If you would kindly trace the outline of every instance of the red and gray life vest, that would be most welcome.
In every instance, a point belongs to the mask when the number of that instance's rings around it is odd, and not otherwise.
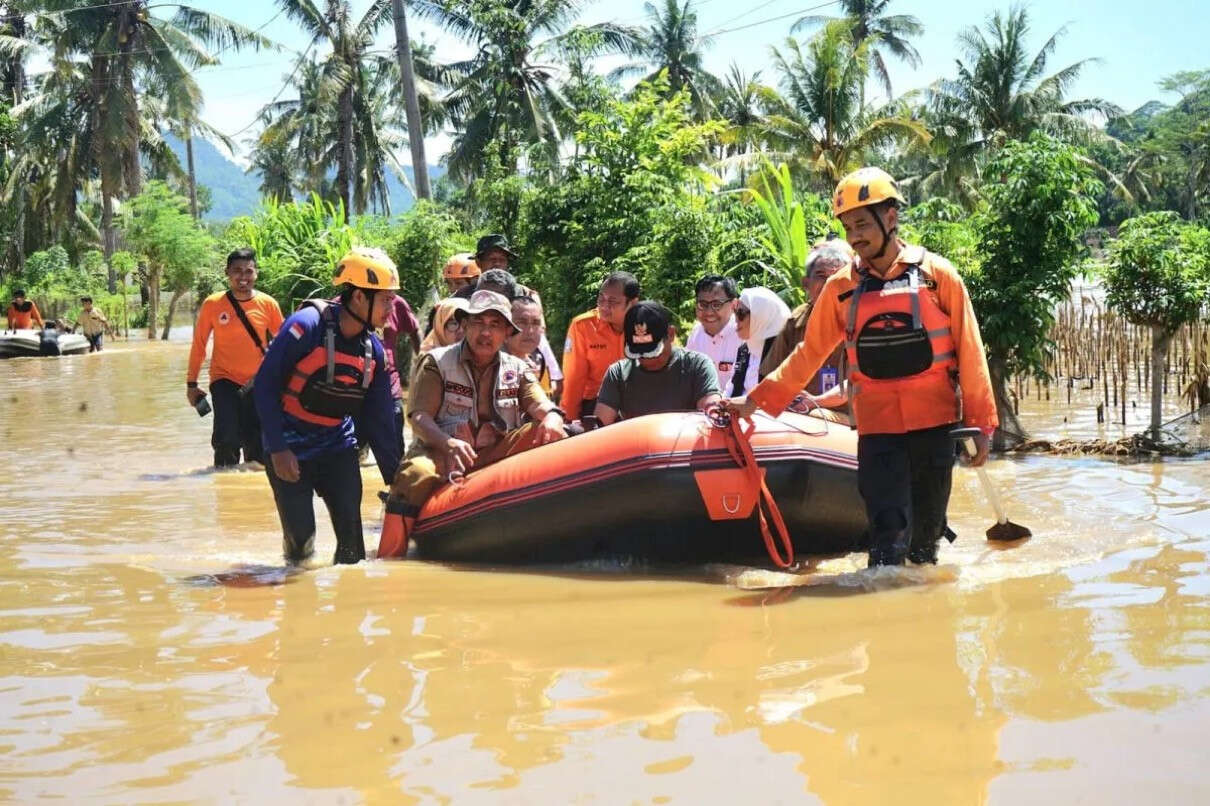
[[[335,344],[339,324],[333,307],[326,301],[310,300],[302,304],[318,309],[324,333],[322,343],[297,362],[287,380],[282,393],[282,407],[285,412],[298,419],[311,424],[328,427],[340,426],[345,417],[357,416],[360,412],[375,371],[372,341],[368,331],[364,332],[362,338],[363,354],[357,355],[340,351]]]
[[[847,316],[845,350],[849,387],[857,426],[862,433],[900,433],[956,422],[961,416],[956,381],[958,367],[955,344],[950,327],[950,316],[941,309],[929,288],[930,281],[920,264],[913,264],[894,280],[881,282],[864,273],[851,293]]]

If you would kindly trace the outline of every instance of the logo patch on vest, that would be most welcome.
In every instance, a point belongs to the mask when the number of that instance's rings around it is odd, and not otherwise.
[[[226,325],[230,320],[230,315],[225,311],[221,311],[218,317],[218,323],[222,325]]]
[[[473,397],[474,390],[470,387],[455,383],[451,381],[446,381],[444,385],[444,389],[446,393],[452,394],[468,398]]]
[[[503,399],[511,398],[515,399],[519,397],[520,391],[518,387],[511,387],[498,390],[497,397]]]
[[[501,378],[503,383],[508,384],[515,384],[518,379],[517,371],[510,369],[503,371]]]

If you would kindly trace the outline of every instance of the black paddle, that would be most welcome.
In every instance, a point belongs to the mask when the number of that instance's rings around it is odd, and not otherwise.
[[[1008,520],[998,495],[984,467],[980,466],[975,468],[987,498],[995,513],[997,522],[986,531],[987,540],[1006,542],[1022,540],[1032,536],[1031,530]],[[950,436],[962,443],[968,456],[972,458],[978,453],[973,438],[980,433],[980,429],[972,427],[955,429],[950,432]]]

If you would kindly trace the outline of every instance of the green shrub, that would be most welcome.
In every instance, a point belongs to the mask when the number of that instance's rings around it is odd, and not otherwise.
[[[393,223],[382,246],[395,262],[400,273],[401,293],[418,312],[426,304],[431,289],[438,288],[444,293],[440,271],[446,260],[453,254],[460,251],[473,251],[472,239],[462,232],[458,221],[448,209],[435,202],[422,200]]]

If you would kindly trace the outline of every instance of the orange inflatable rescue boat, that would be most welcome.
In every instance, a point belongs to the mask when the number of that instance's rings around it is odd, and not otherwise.
[[[696,412],[642,416],[510,457],[439,489],[423,507],[413,533],[419,557],[435,560],[503,564],[563,563],[596,558],[633,558],[660,564],[719,562],[785,564],[794,555],[834,554],[868,549],[866,515],[856,484],[856,432],[816,417],[785,412],[776,419],[761,414],[741,428]],[[775,508],[762,501],[762,488],[776,501]],[[777,526],[783,518],[787,537],[780,539]]]

